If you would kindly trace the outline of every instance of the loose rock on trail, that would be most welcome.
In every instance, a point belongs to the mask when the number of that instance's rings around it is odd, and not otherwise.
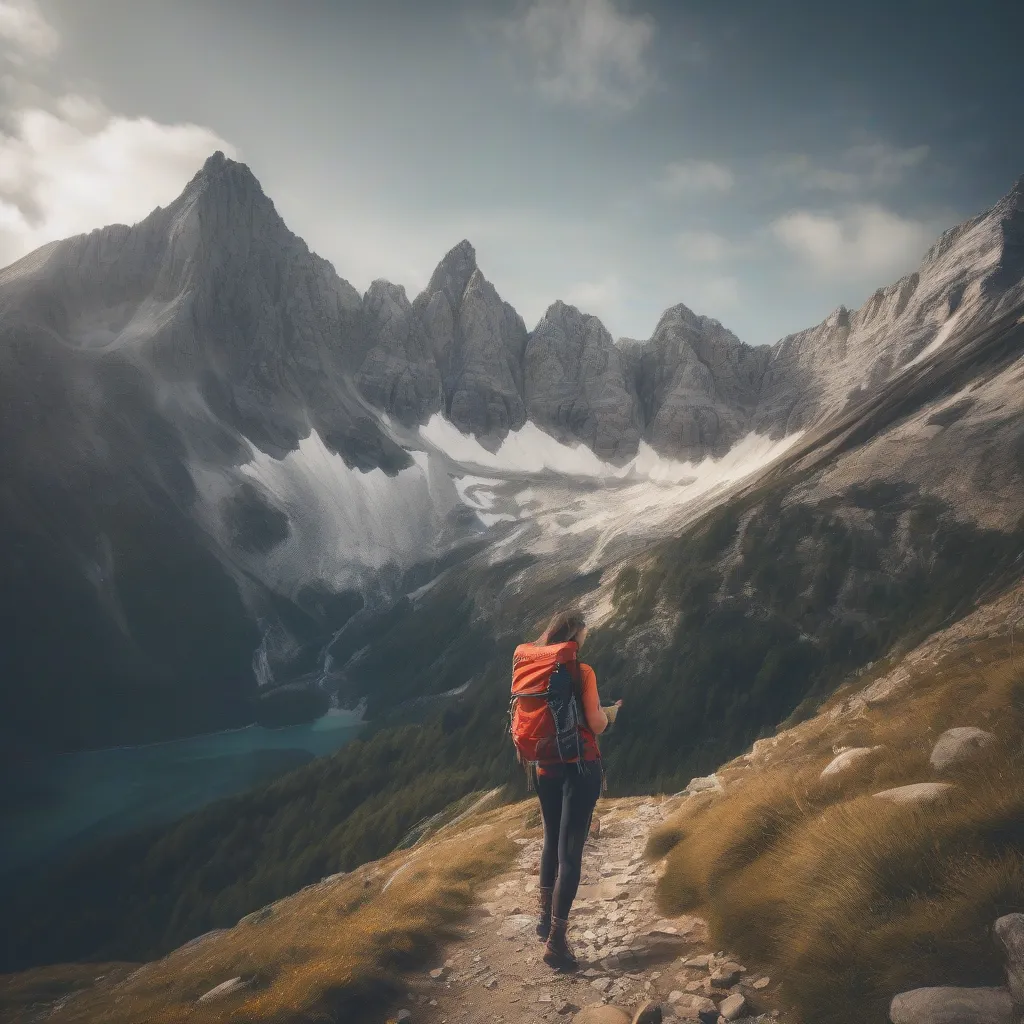
[[[526,829],[514,839],[522,848],[514,868],[485,887],[459,938],[445,946],[429,968],[407,975],[408,991],[389,1016],[394,1021],[402,1010],[407,1024],[531,1024],[626,1020],[648,999],[660,1003],[665,1021],[784,1021],[774,1007],[775,981],[747,968],[740,959],[711,946],[706,921],[691,915],[668,919],[658,913],[653,899],[657,873],[642,857],[649,833],[667,817],[670,801],[634,798],[600,801],[584,854],[581,886],[570,917],[569,940],[581,964],[577,973],[554,972],[542,962],[543,943],[535,935],[541,829]],[[599,1007],[617,1008],[624,1012],[600,1011]]]

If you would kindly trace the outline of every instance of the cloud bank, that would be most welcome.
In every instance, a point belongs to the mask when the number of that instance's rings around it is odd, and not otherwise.
[[[650,62],[650,49],[655,33],[654,20],[648,16],[631,14],[619,7],[614,0],[534,0],[515,18],[505,24],[506,35],[525,62],[538,90],[551,100],[560,103],[621,111],[634,107],[649,89],[654,77]]]

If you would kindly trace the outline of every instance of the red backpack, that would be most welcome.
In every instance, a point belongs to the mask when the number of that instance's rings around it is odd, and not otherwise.
[[[526,766],[539,763],[577,763],[583,755],[583,739],[581,735],[581,677],[577,658],[578,646],[574,640],[560,644],[544,646],[524,644],[517,647],[514,653],[510,708],[510,730],[519,762]]]

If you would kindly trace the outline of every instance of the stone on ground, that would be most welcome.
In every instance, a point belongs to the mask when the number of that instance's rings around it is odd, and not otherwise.
[[[890,1019],[893,1024],[1013,1024],[1013,1005],[1007,988],[977,988],[929,987],[921,988],[898,994],[890,1004]]]
[[[529,915],[518,914],[510,916],[505,919],[499,929],[499,936],[506,938],[515,938],[524,933],[534,928],[536,924],[536,919]]]
[[[705,792],[722,792],[724,788],[716,773],[708,776],[691,779],[687,786],[683,792],[689,794],[693,794]]]
[[[871,747],[858,747],[841,751],[822,771],[820,777],[825,778],[840,773],[856,764],[879,748]]]
[[[717,986],[721,988],[729,988],[739,981],[742,970],[740,965],[730,961],[723,964],[711,973],[711,981]]]
[[[939,782],[926,782],[907,785],[882,791],[874,794],[874,796],[901,805],[917,804],[931,802],[941,798],[952,788],[952,784]]]
[[[737,993],[729,996],[719,1004],[718,1010],[720,1015],[727,1021],[734,1021],[742,1016],[747,1008],[746,1000],[742,994]]]
[[[695,995],[685,995],[673,1005],[673,1010],[676,1016],[688,1020],[699,1020],[701,1014],[713,1013],[716,1020],[718,1015],[718,1008],[714,1001],[706,997]]]
[[[205,1002],[227,996],[246,986],[246,984],[241,977],[236,977],[223,982],[199,997],[198,1002]]]
[[[1000,917],[995,923],[994,929],[997,940],[1007,957],[1006,971],[1009,990],[1016,1009],[1019,1015],[1024,1016],[1024,914],[1016,913]]]
[[[573,1024],[630,1024],[630,1016],[623,1008],[598,1003],[585,1006],[572,1017]]]
[[[935,745],[930,757],[930,764],[938,771],[942,771],[968,760],[995,740],[995,736],[989,732],[973,726],[952,728],[942,733]]]

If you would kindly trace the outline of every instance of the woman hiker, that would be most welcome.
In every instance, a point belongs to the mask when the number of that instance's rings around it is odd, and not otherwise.
[[[623,701],[604,707],[600,705],[595,673],[591,667],[578,661],[577,655],[588,634],[584,617],[574,610],[556,613],[537,642],[517,646],[513,662],[512,734],[522,762],[528,767],[540,801],[544,835],[540,866],[540,917],[536,934],[547,943],[542,960],[554,969],[573,970],[579,966],[566,937],[569,912],[580,883],[583,850],[595,806],[602,789],[603,770],[597,738],[615,719]]]

